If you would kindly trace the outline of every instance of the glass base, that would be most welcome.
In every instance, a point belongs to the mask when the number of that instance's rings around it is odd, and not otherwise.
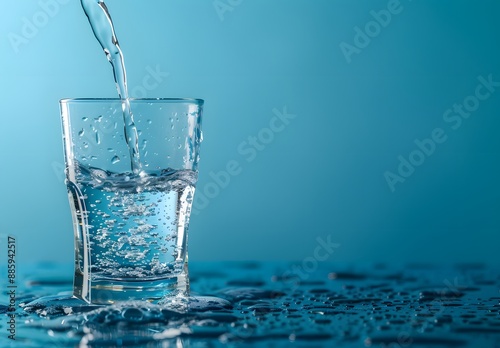
[[[92,304],[113,304],[118,302],[131,301],[147,301],[153,303],[157,303],[170,297],[179,296],[189,296],[189,280],[187,263],[186,261],[182,272],[167,278],[153,280],[129,279],[131,280],[119,279],[90,279],[86,279],[80,272],[75,272],[73,292],[73,296],[86,302]]]
[[[188,296],[189,292],[188,275],[182,274],[174,277],[160,280],[143,282],[137,281],[120,281],[100,280],[92,282],[90,293],[90,303],[95,304],[112,304],[117,302],[138,300],[156,303],[166,297],[181,295]]]

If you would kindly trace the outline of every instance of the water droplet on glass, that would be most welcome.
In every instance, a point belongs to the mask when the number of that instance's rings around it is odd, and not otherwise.
[[[79,131],[78,135],[81,136],[85,135],[83,134],[85,133],[83,128]]]
[[[118,163],[120,160],[121,159],[117,156],[115,156],[111,159],[111,163],[114,164]]]

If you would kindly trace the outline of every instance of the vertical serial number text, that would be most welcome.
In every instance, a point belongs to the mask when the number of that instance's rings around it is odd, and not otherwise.
[[[16,301],[16,291],[17,287],[16,282],[16,241],[15,237],[8,236],[7,249],[7,261],[8,283],[7,287],[9,298],[9,302],[7,312],[8,319],[7,326],[8,338],[14,340],[16,335]]]

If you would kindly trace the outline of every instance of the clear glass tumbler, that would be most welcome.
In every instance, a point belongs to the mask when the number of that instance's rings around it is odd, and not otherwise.
[[[103,304],[129,300],[158,300],[164,297],[189,291],[187,240],[188,225],[196,182],[200,143],[202,139],[201,124],[203,100],[195,99],[129,99],[137,134],[138,161],[140,168],[132,166],[131,152],[125,138],[125,127],[130,131],[131,124],[124,125],[124,101],[119,99],[64,99],[60,101],[61,108],[66,169],[66,181],[74,227],[75,247],[74,296],[90,303]]]

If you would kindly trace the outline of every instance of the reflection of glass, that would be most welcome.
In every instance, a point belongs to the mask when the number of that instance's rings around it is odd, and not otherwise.
[[[92,303],[110,303],[121,300],[138,299],[155,300],[169,294],[186,293],[189,289],[187,261],[187,231],[197,175],[197,168],[201,138],[201,117],[203,101],[192,99],[131,99],[130,103],[139,137],[139,152],[142,171],[137,174],[132,174],[130,154],[124,135],[122,103],[119,99],[67,99],[61,101],[67,184],[75,235],[75,257],[74,296]]]

